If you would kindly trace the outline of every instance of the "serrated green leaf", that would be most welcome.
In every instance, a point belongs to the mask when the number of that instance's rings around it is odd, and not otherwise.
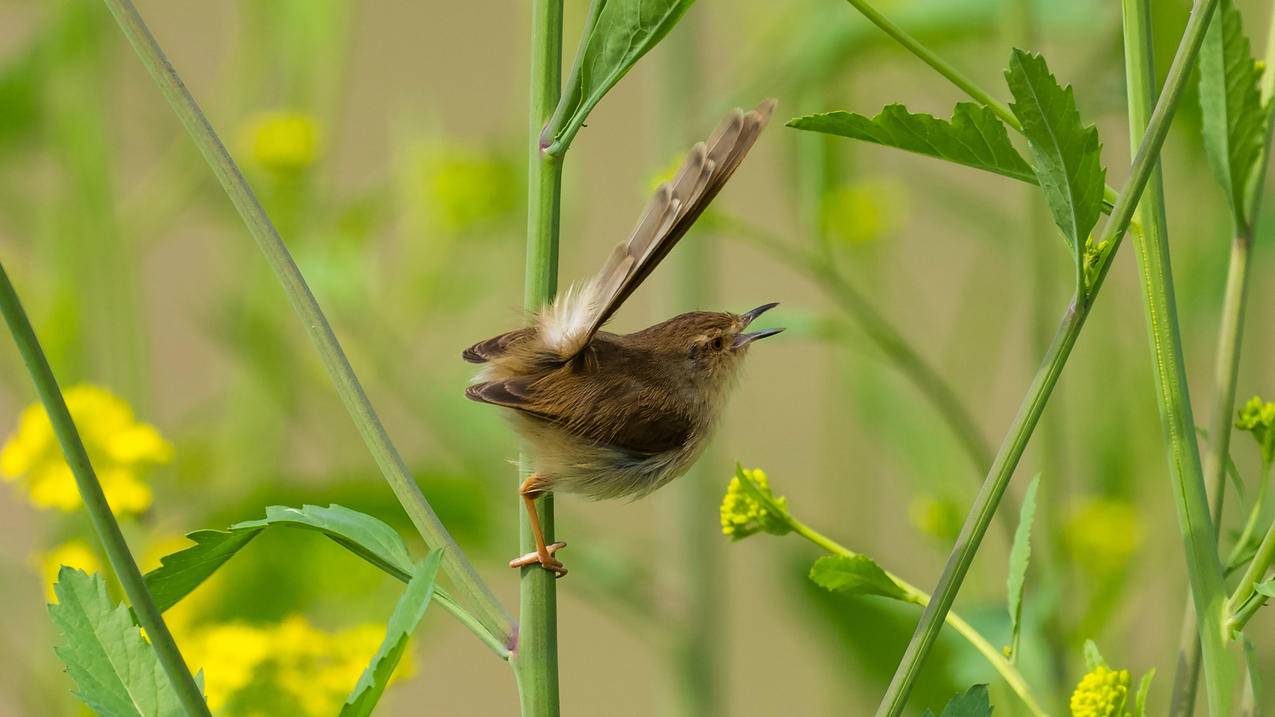
[[[1152,681],[1156,673],[1155,668],[1151,668],[1148,672],[1143,675],[1139,682],[1139,686],[1136,695],[1134,717],[1146,717],[1146,712]]]
[[[1105,182],[1105,170],[1101,164],[1101,148],[1096,127],[1082,123],[1072,88],[1060,86],[1049,70],[1043,56],[1014,49],[1005,76],[1014,100],[1009,106],[1021,122],[1033,159],[1037,177],[1053,217],[1076,259],[1078,278],[1083,276],[1083,258],[1085,243],[1101,212]]]
[[[571,72],[556,109],[541,138],[541,144],[549,154],[560,154],[570,143],[596,105],[642,56],[657,44],[674,27],[695,0],[593,0]]]
[[[107,596],[105,584],[101,577],[63,566],[54,587],[58,602],[49,606],[50,617],[62,636],[62,643],[54,648],[77,687],[76,695],[98,714],[107,717],[185,717],[185,711],[178,700],[150,644],[143,639],[126,605],[113,603]]]
[[[1086,639],[1083,649],[1086,666],[1086,671],[1092,671],[1098,667],[1107,665],[1107,663],[1101,654],[1095,642],[1091,639]]]
[[[1246,224],[1246,200],[1249,183],[1262,146],[1265,120],[1260,97],[1259,80],[1261,73],[1251,56],[1250,42],[1243,32],[1241,14],[1230,0],[1222,0],[1207,30],[1199,55],[1199,87],[1204,145],[1211,168],[1227,194],[1237,226]]]
[[[1040,478],[1039,472],[1031,481],[1025,493],[1020,510],[1020,520],[1015,532],[1009,558],[1009,565],[1007,581],[1008,608],[1011,624],[1011,640],[1009,648],[1009,656],[1013,661],[1017,656],[1021,634],[1022,599],[1030,556],[1030,538],[1036,507],[1036,496]]]
[[[911,113],[901,104],[886,105],[874,118],[843,111],[807,115],[790,120],[786,125],[797,129],[825,133],[874,143],[937,158],[1031,183],[1036,183],[1036,174],[1010,142],[1006,128],[990,109],[973,103],[957,103],[951,121],[920,113]]]
[[[943,709],[940,717],[990,717],[993,711],[986,684],[978,684],[970,687],[967,691],[952,698]],[[932,711],[926,710],[923,717],[933,717]]]
[[[1256,593],[1269,597],[1275,597],[1275,578],[1261,583],[1256,583],[1253,587]]]
[[[378,651],[364,671],[340,713],[340,717],[366,717],[371,714],[389,682],[394,670],[406,649],[411,635],[416,629],[424,615],[433,596],[437,574],[442,556],[442,548],[432,551],[415,569],[412,577],[402,594],[387,625],[386,635]]]
[[[830,591],[858,595],[876,595],[901,600],[907,600],[907,594],[872,559],[862,555],[828,555],[820,558],[812,565],[809,576],[812,581]]]
[[[401,538],[393,529],[374,517],[337,505],[325,507],[306,505],[299,509],[281,506],[268,506],[265,518],[238,523],[225,530],[202,530],[187,534],[194,545],[161,558],[161,567],[146,574],[145,579],[159,609],[163,611],[173,606],[196,588],[265,528],[274,525],[316,530],[387,572],[405,580],[412,572],[412,561]]]

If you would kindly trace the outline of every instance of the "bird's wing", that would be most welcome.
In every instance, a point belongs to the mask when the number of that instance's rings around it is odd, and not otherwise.
[[[747,113],[737,109],[728,114],[709,139],[694,146],[674,179],[660,186],[628,238],[617,245],[598,274],[583,286],[572,289],[540,315],[539,324],[545,344],[565,359],[572,358],[588,345],[594,335],[685,234],[726,183],[751,148],[773,112],[775,100],[767,100]]]
[[[502,357],[507,353],[510,347],[529,337],[531,333],[530,329],[523,328],[510,331],[474,344],[461,353],[464,360],[471,363],[480,364]]]

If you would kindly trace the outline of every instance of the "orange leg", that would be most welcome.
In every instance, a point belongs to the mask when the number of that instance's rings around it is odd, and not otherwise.
[[[567,570],[560,561],[553,557],[556,551],[566,546],[565,541],[546,545],[541,524],[534,503],[535,499],[544,493],[545,489],[540,483],[537,475],[532,474],[520,486],[519,491],[528,514],[536,545],[536,550],[513,560],[508,564],[513,568],[519,568],[537,563],[543,568],[552,572],[559,578],[567,574]]]

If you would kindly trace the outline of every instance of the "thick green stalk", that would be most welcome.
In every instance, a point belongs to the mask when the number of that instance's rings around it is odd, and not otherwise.
[[[684,499],[680,507],[680,540],[677,551],[681,553],[686,606],[685,621],[675,634],[675,658],[670,667],[678,686],[682,714],[697,717],[714,717],[725,714],[723,674],[719,657],[730,652],[723,647],[725,609],[723,544],[712,517],[717,511],[721,486],[720,476],[729,474],[721,464],[719,453],[711,445],[680,483]],[[684,149],[679,138],[684,137],[700,110],[703,75],[700,54],[704,37],[702,13],[692,12],[682,18],[678,28],[664,39],[665,51],[661,88],[663,99],[663,135],[669,139],[662,149],[670,152]],[[715,281],[716,249],[711,231],[693,230],[675,257],[677,310],[710,309],[716,293]]]
[[[152,597],[111,510],[49,364],[11,282],[0,263],[0,309],[43,403],[94,529],[141,625],[145,629],[159,661],[187,715],[194,717],[211,715],[207,705]]]
[[[1133,234],[1140,271],[1160,414],[1168,454],[1171,482],[1185,549],[1194,605],[1204,606],[1197,630],[1200,636],[1212,713],[1226,715],[1234,674],[1221,629],[1224,590],[1213,521],[1210,515],[1187,383],[1170,261],[1162,176],[1157,162],[1138,209],[1143,231]],[[1150,5],[1146,0],[1124,0],[1123,9],[1131,146],[1139,145],[1155,99],[1155,77]],[[1219,475],[1225,467],[1222,457],[1216,459]],[[1232,367],[1230,391],[1233,402],[1234,376]],[[1229,425],[1229,407],[1222,420]]]
[[[561,80],[563,0],[532,0],[530,103],[528,134],[528,221],[525,266],[524,308],[532,312],[553,299],[557,283],[562,156],[552,156],[540,151],[540,134],[559,100]],[[520,690],[523,717],[555,717],[559,714],[556,579],[553,573],[534,565],[522,569],[520,588],[520,626],[513,660]],[[545,539],[552,543],[554,532],[553,498],[550,493],[536,502]],[[529,518],[519,504],[521,550],[526,553],[536,549]],[[520,473],[524,478],[531,469],[524,456]]]
[[[474,603],[483,626],[506,644],[513,644],[513,622],[436,515],[413,478],[371,404],[332,329],[284,243],[230,155],[130,0],[104,0],[129,42],[221,184],[279,280],[310,337],[343,402],[379,468],[428,546],[444,548],[444,567],[458,589]]]
[[[1099,254],[1088,297],[1074,297],[1063,317],[1054,338],[959,535],[936,587],[877,712],[878,717],[900,715],[924,660],[937,637],[943,617],[948,613],[990,522],[1091,309],[1152,172],[1196,57],[1217,0],[1197,0],[1166,80],[1164,93],[1156,104],[1143,140],[1139,145],[1130,173],[1096,245],[1107,247]]]
[[[1212,516],[1215,539],[1220,534],[1226,486],[1226,474],[1232,425],[1250,270],[1250,261],[1271,148],[1270,98],[1275,90],[1275,72],[1264,72],[1261,81],[1261,97],[1268,110],[1266,139],[1259,157],[1253,187],[1247,199],[1244,225],[1234,227],[1215,358],[1215,392],[1209,432],[1209,449],[1205,464],[1205,476],[1213,499]],[[1194,603],[1188,599],[1186,603],[1169,717],[1190,717],[1194,711],[1200,664],[1200,645]],[[1271,16],[1265,60],[1268,68],[1275,60],[1275,14]],[[1252,530],[1251,520],[1237,548],[1245,545]],[[1263,479],[1260,492],[1264,494],[1266,485]]]

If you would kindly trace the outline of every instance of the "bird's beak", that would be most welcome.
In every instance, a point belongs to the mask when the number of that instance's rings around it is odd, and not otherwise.
[[[738,334],[733,343],[733,347],[737,349],[747,345],[751,342],[783,332],[784,328],[773,328],[758,331]],[[755,308],[741,315],[743,322],[741,329],[747,327],[760,315],[777,306],[779,302],[771,302]]]

